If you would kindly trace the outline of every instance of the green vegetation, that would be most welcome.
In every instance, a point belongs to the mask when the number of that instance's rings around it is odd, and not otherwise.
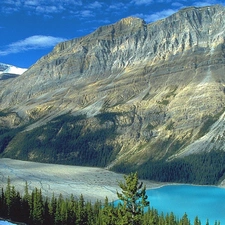
[[[159,161],[155,161],[151,160],[138,167],[134,166],[130,164],[128,165],[124,163],[114,166],[113,170],[119,172],[124,173],[128,173],[132,171],[138,171],[139,176],[144,179],[146,179],[164,182],[175,182],[188,183],[208,185],[216,185],[225,178],[225,152],[221,151],[213,151],[206,154],[204,153],[191,155],[183,158],[179,158],[172,161],[167,161],[163,160]]]
[[[71,164],[89,166],[97,166],[104,167],[115,158],[117,149],[109,143],[115,138],[115,123],[111,126],[107,128],[99,128],[87,127],[85,121],[86,117],[82,115],[78,116],[64,115],[55,119],[43,126],[27,131],[21,132],[17,134],[11,130],[7,132],[0,134],[0,140],[2,140],[0,146],[1,156],[25,160],[31,160],[43,162]],[[102,115],[96,118],[103,123],[105,119],[111,120],[115,119],[113,114],[109,114],[105,115]],[[7,145],[11,150],[3,152]]]
[[[3,111],[0,111],[0,117],[3,117],[8,115],[8,113]]]
[[[140,216],[143,216],[145,207],[149,206],[149,202],[147,200],[148,196],[146,194],[146,187],[142,187],[144,183],[139,183],[137,173],[131,173],[130,175],[126,176],[127,175],[124,176],[125,180],[125,183],[121,182],[119,182],[119,186],[122,190],[122,193],[117,193],[118,198],[122,201],[122,205],[121,202],[119,206],[123,216],[121,218],[122,224],[134,224],[132,225],[140,224],[139,221],[141,220]]]
[[[168,93],[167,94],[165,97],[168,98],[177,96],[176,95],[176,93],[175,93],[177,90],[178,86],[175,85],[170,87],[171,91]]]
[[[171,89],[171,91],[167,93],[164,97],[165,98],[160,101],[157,101],[157,103],[163,105],[167,106],[170,102],[170,100],[168,100],[172,97],[173,99],[176,95],[176,93],[175,93],[177,89],[177,86],[172,86]]]
[[[108,202],[107,196],[103,204],[99,201],[92,203],[84,200],[82,193],[78,199],[71,194],[70,198],[64,198],[61,194],[56,198],[53,193],[51,198],[44,197],[40,189],[35,188],[30,194],[28,191],[28,183],[25,184],[25,194],[23,195],[16,191],[15,187],[10,184],[10,180],[8,179],[7,188],[1,190],[0,201],[0,217],[16,221],[34,225],[129,225],[133,224],[138,225],[164,225],[168,224],[173,225],[189,225],[191,224],[186,213],[179,219],[172,213],[165,215],[160,215],[156,209],[151,209],[148,205],[148,201],[146,200],[145,189],[138,181],[137,173],[132,173],[125,177],[125,183],[120,182],[119,184],[122,189],[122,193],[118,193],[118,197],[123,201],[116,206],[112,203]],[[193,225],[200,225],[201,221],[196,217]],[[145,206],[148,206],[145,211],[143,210]],[[214,224],[220,225],[219,221]]]
[[[169,104],[169,100],[168,99],[164,99],[160,101],[157,101],[158,105],[159,104],[165,105],[165,106]]]
[[[16,135],[21,129],[19,128],[12,129],[1,127],[0,130],[0,154],[2,153],[10,142]]]
[[[205,135],[209,130],[212,125],[217,121],[224,111],[224,107],[223,110],[222,110],[216,114],[214,115],[208,115],[203,118],[202,121],[203,124],[202,127],[201,127],[199,132],[197,138],[199,138]]]
[[[117,127],[117,118],[120,114],[106,112],[89,119],[84,115],[74,116],[67,114],[54,119],[44,125],[28,131],[24,131],[25,127],[16,128],[12,129],[4,127],[0,127],[0,156],[23,160],[27,160],[51,163],[104,167],[110,164],[117,156],[120,146],[115,146],[116,133]],[[179,182],[199,184],[218,184],[225,176],[225,151],[215,151],[193,155],[171,161],[166,161],[172,154],[176,154],[177,150],[185,145],[185,140],[175,140],[172,136],[164,140],[159,140],[149,147],[162,150],[167,149],[167,151],[157,151],[157,157],[164,158],[157,161],[152,158],[141,165],[130,164],[123,162],[115,165],[112,169],[117,172],[128,173],[138,171],[140,178],[169,182]],[[222,113],[218,113],[215,117],[207,117],[203,126],[199,134],[203,135],[208,129],[216,118]],[[172,121],[167,124],[167,130],[173,130],[173,123]],[[146,128],[146,130],[154,128],[153,124],[149,124]],[[142,149],[144,145],[140,145],[140,150]]]
[[[114,123],[115,123],[116,117],[117,115],[121,115],[120,114],[113,112],[106,112],[99,114],[94,117],[98,118],[100,120],[100,124],[103,124],[105,122],[110,121]]]
[[[205,118],[203,123],[202,127],[201,127],[199,132],[197,138],[199,138],[203,136],[209,131],[210,127],[211,126],[216,122],[218,118],[215,118],[211,116],[207,116],[209,117]]]

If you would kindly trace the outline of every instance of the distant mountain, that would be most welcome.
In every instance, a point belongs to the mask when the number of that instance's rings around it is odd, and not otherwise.
[[[5,73],[7,73],[19,75],[23,74],[27,69],[25,68],[21,68],[11,65],[0,63],[0,74]]]
[[[19,75],[23,74],[27,69],[23,68],[21,68],[11,65],[0,63],[0,80],[3,80],[16,77]]]
[[[122,172],[133,170],[138,170],[142,177],[167,181],[174,181],[208,183],[217,183],[225,179],[225,164],[223,155],[225,151],[225,18],[225,7],[218,5],[207,7],[192,7],[183,9],[167,18],[147,25],[142,19],[131,17],[125,18],[112,25],[101,27],[89,35],[58,44],[50,53],[42,58],[23,74],[0,87],[0,148],[1,156],[29,160],[81,165],[102,166]]]

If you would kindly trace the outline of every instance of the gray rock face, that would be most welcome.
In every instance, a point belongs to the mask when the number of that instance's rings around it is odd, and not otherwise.
[[[101,27],[91,34],[87,36],[58,44],[52,52],[42,58],[22,75],[0,89],[0,109],[16,112],[19,117],[26,121],[32,118],[38,120],[26,129],[31,129],[49,121],[57,116],[69,112],[75,115],[84,114],[88,115],[87,123],[93,120],[95,115],[107,112],[117,113],[116,119],[118,136],[114,143],[118,143],[122,146],[117,160],[127,159],[138,164],[152,157],[156,159],[166,157],[170,159],[188,154],[207,150],[209,144],[194,145],[194,143],[210,131],[210,127],[216,120],[221,129],[213,132],[213,136],[216,141],[219,136],[222,140],[224,127],[219,125],[223,120],[218,120],[224,111],[225,101],[224,89],[225,83],[224,69],[225,61],[225,47],[224,43],[225,31],[225,8],[219,5],[209,7],[197,8],[186,8],[167,18],[147,25],[143,20],[131,17],[123,19],[112,25]],[[225,150],[224,144],[215,142],[208,150],[213,148]],[[110,122],[102,125],[110,126]]]

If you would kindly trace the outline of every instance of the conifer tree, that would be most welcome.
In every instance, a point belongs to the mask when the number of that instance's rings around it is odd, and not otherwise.
[[[198,217],[196,216],[194,221],[194,225],[201,225],[201,223]]]
[[[147,200],[146,190],[146,186],[143,186],[143,182],[139,183],[138,179],[138,175],[137,172],[135,173],[131,173],[128,175],[124,175],[125,182],[120,182],[118,183],[120,188],[122,189],[122,193],[117,192],[117,197],[121,200],[123,204],[121,208],[121,212],[120,212],[123,216],[125,225],[128,221],[129,224],[137,225],[135,224],[140,224],[140,215],[143,215],[144,211],[144,207],[145,207],[149,206],[149,202]]]
[[[21,201],[21,206],[22,208],[21,213],[21,217],[22,221],[27,222],[25,223],[29,223],[30,208],[31,202],[30,202],[31,200],[30,195],[28,191],[28,184],[26,181],[25,185],[24,194]]]
[[[32,218],[33,222],[34,225],[42,225],[44,220],[44,207],[42,194],[40,189],[39,191],[36,187],[35,190],[33,193],[33,209],[31,213]]]
[[[57,201],[53,192],[52,197],[48,204],[49,216],[50,224],[54,224],[55,217],[57,204]]]
[[[102,211],[101,216],[101,220],[103,225],[114,225],[116,223],[117,217],[115,212],[115,208],[111,205],[109,204],[108,197],[106,197],[104,202]]]
[[[0,216],[5,217],[7,213],[6,214],[6,210],[5,195],[3,187],[1,190],[0,203],[0,210],[1,208],[0,212]]]
[[[81,193],[78,203],[78,208],[77,219],[77,223],[78,225],[81,224],[85,225],[87,221],[85,210],[85,202],[82,194]]]
[[[68,217],[68,224],[71,225],[69,224],[73,225],[72,224],[74,225],[76,220],[76,214],[78,206],[77,205],[77,201],[75,201],[75,199],[73,195],[71,194],[69,201]]]
[[[5,199],[7,210],[6,208],[7,212],[7,216],[9,217],[11,212],[11,210],[10,212],[12,204],[11,193],[11,186],[10,179],[8,176],[7,183],[5,194]]]
[[[190,222],[186,213],[185,213],[182,218],[179,224],[180,225],[190,225]]]
[[[10,196],[11,200],[10,213],[10,218],[14,220],[19,219],[20,219],[21,215],[21,200],[19,192],[16,191],[15,186],[12,186],[11,189],[11,198]]]

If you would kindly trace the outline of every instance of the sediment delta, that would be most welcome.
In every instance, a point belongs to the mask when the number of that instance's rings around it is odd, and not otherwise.
[[[124,175],[113,172],[102,168],[61,165],[41,163],[16,160],[5,158],[0,158],[0,188],[6,188],[8,176],[10,179],[11,183],[19,192],[24,193],[25,183],[27,180],[29,191],[31,191],[35,188],[41,188],[43,195],[50,197],[54,194],[56,197],[61,193],[64,197],[68,197],[72,194],[78,199],[82,193],[85,200],[93,201],[99,200],[104,201],[105,197],[107,196],[110,202],[117,199],[117,191],[120,191],[118,184],[118,181],[124,180]],[[163,184],[147,181],[143,181],[147,188],[158,187]]]

